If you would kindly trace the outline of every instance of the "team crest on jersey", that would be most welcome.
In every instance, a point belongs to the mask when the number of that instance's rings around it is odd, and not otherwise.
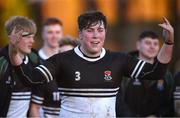
[[[112,80],[112,75],[111,77],[112,72],[110,70],[106,70],[105,72],[104,70],[104,79],[107,80]]]
[[[158,80],[157,83],[157,88],[159,91],[163,91],[164,89],[164,80]]]

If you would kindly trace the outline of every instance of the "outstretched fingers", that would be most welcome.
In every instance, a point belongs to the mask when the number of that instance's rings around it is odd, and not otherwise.
[[[166,42],[174,42],[174,30],[170,23],[169,22],[164,16],[163,19],[163,23],[158,24],[162,29],[163,27],[163,37],[164,37]]]
[[[169,22],[164,16],[163,18],[164,23],[163,21],[163,23],[159,24],[158,25],[165,30],[170,32],[174,32],[173,28]]]
[[[12,32],[10,36],[9,35],[11,44],[15,46],[16,45],[17,45],[22,37],[23,29],[19,30],[17,33],[16,28],[17,27],[15,27]]]

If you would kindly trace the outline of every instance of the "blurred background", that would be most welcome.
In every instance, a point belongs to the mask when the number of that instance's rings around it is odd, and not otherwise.
[[[174,73],[180,69],[180,54],[177,52],[180,51],[180,40],[179,42],[180,34],[177,32],[180,31],[180,0],[0,0],[0,47],[5,46],[8,42],[4,27],[4,22],[12,16],[17,15],[27,16],[35,21],[38,27],[38,32],[35,39],[36,41],[34,48],[38,49],[42,44],[42,40],[40,37],[42,22],[48,17],[57,17],[61,19],[63,23],[64,27],[65,35],[71,35],[77,38],[77,31],[78,33],[77,24],[77,17],[82,13],[89,10],[98,10],[103,12],[107,16],[108,22],[108,30],[106,42],[105,47],[113,51],[124,51],[126,52],[134,50],[136,41],[140,33],[145,30],[152,30],[156,32],[161,38],[163,40],[162,35],[161,37],[162,29],[158,25],[158,23],[161,23],[163,16],[169,20],[173,26],[175,30],[175,43],[174,50],[173,59],[169,66],[171,72]]]

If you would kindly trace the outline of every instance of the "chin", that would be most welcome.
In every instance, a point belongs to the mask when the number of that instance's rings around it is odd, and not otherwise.
[[[27,54],[31,53],[31,50],[27,50],[26,52],[23,52]]]
[[[91,51],[91,55],[92,54],[94,55],[99,54],[100,51]]]
[[[52,45],[49,47],[54,48],[56,48],[60,46],[58,45]]]
[[[97,53],[101,51],[100,49],[92,49],[91,52],[93,53]]]
[[[96,52],[96,53],[101,51],[101,48],[92,48],[92,52]]]

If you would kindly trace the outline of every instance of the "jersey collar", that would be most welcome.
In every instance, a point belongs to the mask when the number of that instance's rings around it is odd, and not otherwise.
[[[80,50],[78,47],[78,46],[74,48],[74,52],[80,57],[88,61],[92,62],[97,61],[104,57],[106,53],[106,51],[103,47],[100,55],[100,56],[96,58],[90,58],[86,56],[84,56],[84,55]]]

